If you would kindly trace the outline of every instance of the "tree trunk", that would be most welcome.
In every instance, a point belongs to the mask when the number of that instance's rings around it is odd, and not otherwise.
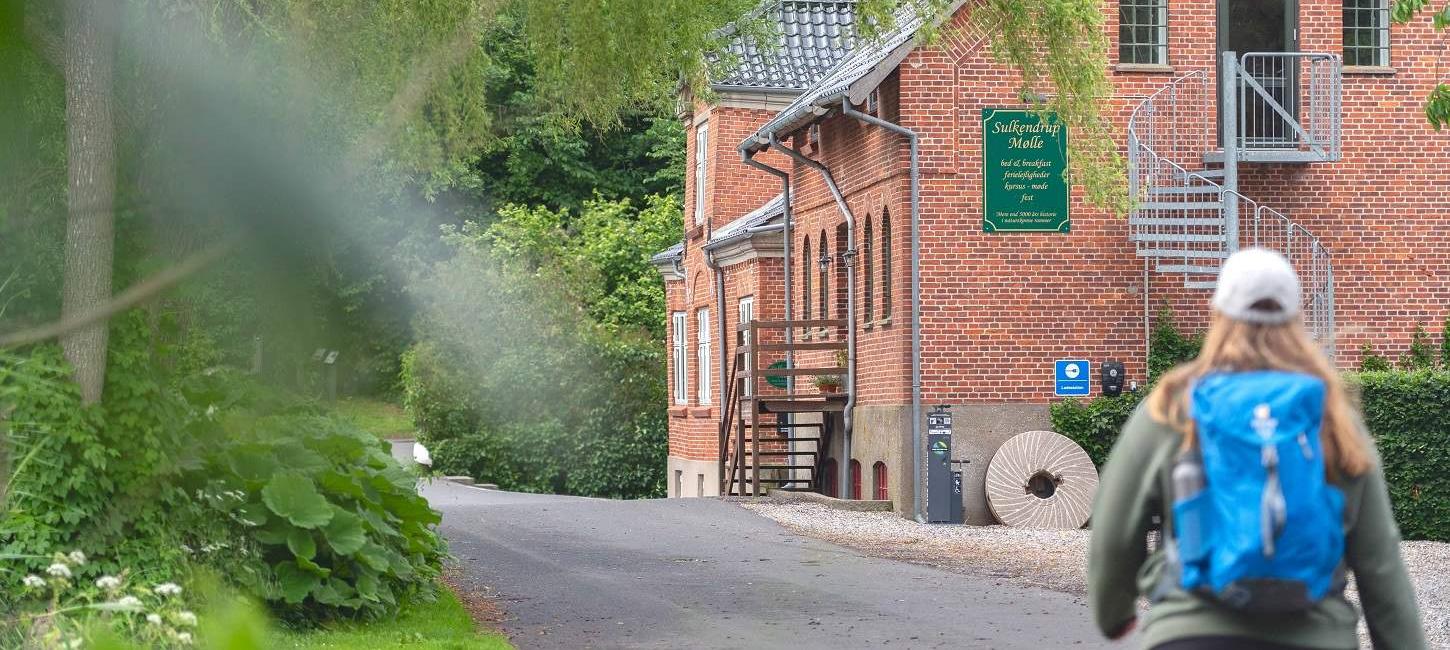
[[[68,214],[62,301],[62,319],[79,315],[101,307],[111,299],[112,281],[115,173],[113,121],[111,99],[115,47],[114,0],[67,0],[65,11],[65,60],[68,184]],[[84,403],[99,402],[104,384],[108,330],[106,319],[62,336],[63,354],[73,367]]]

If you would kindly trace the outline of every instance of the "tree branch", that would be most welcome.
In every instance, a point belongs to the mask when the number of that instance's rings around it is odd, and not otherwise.
[[[0,336],[0,348],[21,346],[42,342],[83,328],[150,300],[221,258],[235,246],[238,240],[234,237],[198,252],[179,263],[163,270],[115,295],[111,300],[91,310],[36,327]]]

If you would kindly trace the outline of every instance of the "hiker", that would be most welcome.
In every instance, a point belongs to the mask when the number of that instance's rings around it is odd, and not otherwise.
[[[1303,328],[1299,280],[1285,257],[1264,249],[1247,249],[1225,260],[1212,301],[1213,319],[1198,358],[1167,372],[1127,423],[1104,468],[1093,509],[1088,582],[1091,607],[1100,630],[1111,639],[1125,638],[1138,624],[1137,598],[1146,597],[1151,605],[1141,624],[1142,647],[1160,650],[1357,649],[1357,611],[1342,595],[1347,571],[1353,573],[1374,648],[1413,650],[1427,647],[1414,595],[1399,549],[1400,539],[1377,454],[1336,372]],[[1162,527],[1150,552],[1147,536],[1156,519]]]

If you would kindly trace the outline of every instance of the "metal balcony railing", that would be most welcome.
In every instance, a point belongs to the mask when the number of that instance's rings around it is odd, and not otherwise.
[[[1341,156],[1342,106],[1342,64],[1339,55],[1320,53],[1278,52],[1244,53],[1237,61],[1226,59],[1224,72],[1235,77],[1236,96],[1226,98],[1224,110],[1235,110],[1237,131],[1235,138],[1240,162],[1315,162],[1338,161]]]

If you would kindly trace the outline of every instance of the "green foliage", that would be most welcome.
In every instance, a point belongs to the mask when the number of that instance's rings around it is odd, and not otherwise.
[[[341,614],[378,615],[394,611],[400,602],[429,594],[444,551],[434,527],[441,519],[415,491],[416,477],[397,465],[382,441],[335,419],[302,411],[278,415],[263,415],[243,410],[219,418],[218,425],[226,434],[195,479],[202,482],[198,489],[215,513],[230,523],[234,537],[249,540],[248,548],[208,556],[207,561],[230,561],[229,576],[288,616],[304,613],[324,617]],[[200,403],[227,399],[231,381],[199,387],[191,396]]]
[[[1383,372],[1391,370],[1392,366],[1389,360],[1382,356],[1376,353],[1370,343],[1365,343],[1361,349],[1361,359],[1359,367],[1359,372]]]
[[[1369,372],[1349,376],[1349,385],[1360,395],[1365,422],[1374,437],[1380,453],[1397,521],[1406,538],[1450,541],[1450,477],[1444,470],[1450,463],[1450,447],[1444,443],[1450,436],[1450,421],[1443,416],[1450,408],[1450,373],[1434,370],[1420,370],[1411,372]]]
[[[132,312],[115,321],[106,394],[100,406],[82,407],[58,350],[46,345],[0,363],[0,412],[9,411],[17,459],[7,511],[0,520],[0,553],[17,558],[0,577],[8,596],[26,573],[40,573],[54,550],[86,549],[91,560],[74,568],[78,582],[125,572],[146,583],[171,578],[181,566],[208,565],[286,615],[383,614],[394,610],[400,602],[429,593],[444,550],[434,528],[440,518],[415,491],[415,478],[396,463],[377,437],[320,414],[313,407],[222,370],[180,377],[164,372],[166,352],[154,347],[142,313]]]
[[[1433,9],[1434,0],[1395,0],[1392,7],[1392,17],[1395,22],[1403,24],[1407,23],[1423,10],[1433,11],[1431,18],[1433,27],[1438,32],[1450,27],[1450,3],[1446,3],[1439,11]],[[1450,123],[1450,83],[1437,83],[1427,97],[1424,110],[1427,121],[1438,131]]]
[[[1100,108],[1114,91],[1108,77],[1107,36],[1102,26],[1103,6],[1095,0],[988,0],[972,8],[973,23],[980,32],[991,37],[992,49],[998,60],[1021,72],[1021,97],[1050,96],[1037,107],[1055,112],[1074,134],[1070,143],[1070,170],[1074,184],[1082,186],[1090,203],[1125,215],[1131,203],[1126,191],[1126,163],[1113,137],[1115,129]]]
[[[394,650],[401,647],[416,650],[509,650],[513,647],[502,634],[475,631],[473,618],[450,589],[440,588],[438,598],[432,602],[413,603],[403,607],[394,619],[360,622],[340,622],[322,629],[279,633],[269,647],[302,650]]]
[[[1444,369],[1450,370],[1450,316],[1447,316],[1442,326],[1439,359],[1440,367]]]
[[[1148,361],[1148,373],[1149,383],[1153,383],[1165,372],[1180,364],[1195,358],[1198,354],[1203,342],[1203,334],[1185,335],[1179,330],[1172,311],[1166,308],[1160,311],[1151,331],[1150,354]]]
[[[1068,400],[1052,404],[1050,410],[1053,429],[1077,443],[1084,449],[1096,465],[1103,466],[1123,426],[1149,391],[1141,389],[1135,392],[1126,392],[1116,397],[1105,396],[1086,401]]]
[[[1401,355],[1397,366],[1403,370],[1417,370],[1432,369],[1436,367],[1437,358],[1428,341],[1428,335],[1422,326],[1417,323],[1411,338],[1411,344],[1405,353]]]
[[[625,201],[590,201],[581,214],[537,208],[506,208],[491,227],[471,225],[448,236],[458,255],[436,267],[416,289],[423,316],[417,327],[423,338],[404,358],[404,401],[438,470],[471,475],[512,489],[621,497],[661,495],[666,439],[663,334],[664,291],[647,257],[679,236],[680,207],[674,199],[651,198],[642,210]]]

